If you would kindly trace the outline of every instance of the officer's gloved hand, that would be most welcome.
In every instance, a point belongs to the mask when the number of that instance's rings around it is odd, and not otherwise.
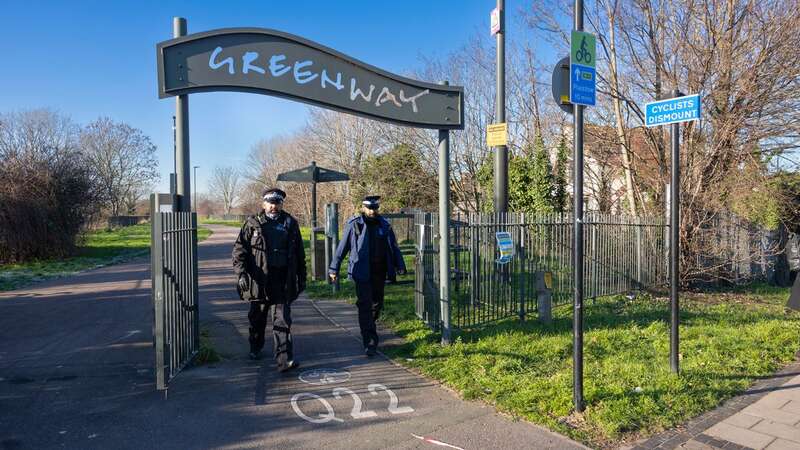
[[[397,274],[401,275],[405,275],[407,273],[406,269],[398,269],[397,272]]]
[[[250,287],[250,283],[249,276],[245,273],[241,273],[238,279],[238,286],[241,291],[243,294],[249,292]]]

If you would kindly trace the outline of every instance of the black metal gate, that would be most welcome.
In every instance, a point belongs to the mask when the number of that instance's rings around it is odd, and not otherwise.
[[[158,390],[165,390],[170,382],[182,369],[188,365],[199,351],[199,324],[197,258],[197,221],[195,213],[185,212],[159,212],[158,195],[154,195],[152,214],[151,258],[152,297],[154,309],[154,331],[156,386]]]
[[[548,273],[553,305],[569,304],[573,296],[572,229],[573,220],[570,214],[506,214],[473,214],[451,218],[450,229],[450,262],[449,322],[453,329],[464,329],[484,325],[510,317],[524,318],[527,314],[537,312],[537,273]],[[666,285],[668,272],[664,237],[666,226],[661,217],[641,217],[615,216],[587,212],[584,217],[584,294],[588,299],[644,289],[657,289]],[[442,309],[440,301],[438,215],[434,213],[418,213],[415,217],[416,239],[416,276],[415,303],[417,316],[436,331],[442,326]],[[497,232],[508,232],[513,241],[513,258],[506,263],[499,264]]]

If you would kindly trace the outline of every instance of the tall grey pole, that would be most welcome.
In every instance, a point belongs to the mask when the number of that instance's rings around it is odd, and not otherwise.
[[[176,150],[175,155],[176,177],[176,192],[181,200],[177,210],[180,211],[191,211],[190,192],[189,129],[189,106],[188,95],[180,95],[176,97]],[[173,35],[175,38],[187,35],[187,23],[185,18],[175,17],[173,20]],[[178,77],[185,76],[181,73]]]
[[[449,200],[450,192],[449,181],[450,177],[449,158],[449,130],[439,130],[438,157],[439,155],[439,222],[439,268],[442,333],[442,344],[446,345],[450,343],[451,337],[449,284],[450,280],[449,265],[449,233],[450,215]],[[440,84],[448,85],[449,82],[445,81]]]
[[[311,164],[312,178],[312,183],[311,216],[311,224],[312,230],[317,227],[317,182],[318,176],[316,162],[312,160]]]
[[[580,412],[584,410],[583,385],[583,290],[584,286],[583,259],[583,161],[583,131],[584,125],[583,118],[584,106],[575,104],[573,116],[574,120],[574,213],[573,258],[574,282],[573,315],[573,397],[575,410]],[[574,7],[574,26],[577,31],[583,31],[583,17],[584,9],[582,0],[575,0]]]
[[[680,171],[679,162],[679,137],[680,129],[678,123],[673,123],[671,130],[671,139],[672,143],[671,156],[670,216],[670,292],[671,314],[670,359],[672,373],[679,373],[679,295],[678,291],[679,275],[679,228],[680,224],[679,215]],[[677,90],[673,90],[673,99],[680,95]]]
[[[497,8],[499,12],[499,31],[496,35],[496,123],[505,123],[505,23],[504,0],[497,0]],[[494,169],[495,175],[494,179],[495,191],[494,200],[496,212],[508,212],[508,150],[506,146],[500,146],[495,148],[495,165]]]
[[[196,169],[200,167],[195,165],[194,167],[193,165],[194,181],[193,179],[194,189],[193,198],[192,198],[194,205],[193,209],[196,214],[197,212],[197,193],[196,195],[197,186]]]
[[[338,203],[332,203],[332,213],[334,217],[333,223],[334,229],[332,234],[333,236],[331,246],[332,253],[331,254],[331,259],[335,253],[335,252],[338,247],[339,241],[339,216]],[[337,277],[333,284],[333,292],[335,293],[339,291],[340,284],[339,283],[339,278]]]
[[[173,137],[173,171],[170,175],[170,194],[175,195],[177,191],[176,188],[177,183],[175,178],[177,171],[177,166],[176,162],[177,158],[177,136],[176,117],[174,114],[172,117],[173,125],[172,123]],[[173,200],[173,208],[177,208],[178,206]]]

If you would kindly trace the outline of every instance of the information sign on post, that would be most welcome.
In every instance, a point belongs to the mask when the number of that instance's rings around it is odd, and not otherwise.
[[[570,69],[570,102],[574,104],[589,106],[595,106],[596,102],[596,37],[590,33],[573,30],[571,36]]]
[[[496,232],[497,245],[500,256],[495,262],[501,265],[510,262],[513,256],[513,241],[510,232]]]
[[[671,180],[669,198],[670,210],[669,243],[670,313],[670,364],[672,372],[678,373],[680,356],[679,347],[679,268],[680,242],[679,236],[680,220],[680,123],[700,119],[700,107],[701,103],[699,95],[683,95],[677,89],[672,92],[672,98],[648,103],[645,107],[645,126],[650,127],[671,124]]]
[[[488,125],[487,130],[487,146],[490,147],[507,146],[507,123],[499,123],[497,124],[492,124]]]
[[[700,108],[701,103],[698,94],[696,94],[647,103],[645,109],[645,125],[649,127],[696,120],[700,119]]]
[[[498,8],[494,8],[491,12],[490,16],[491,32],[492,36],[500,32],[501,28],[500,21],[500,11]]]

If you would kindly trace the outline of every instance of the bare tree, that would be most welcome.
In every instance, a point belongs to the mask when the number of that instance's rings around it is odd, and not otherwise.
[[[240,183],[240,173],[235,167],[220,167],[218,166],[213,169],[211,180],[209,184],[209,188],[210,194],[218,199],[222,204],[224,214],[228,215],[236,204],[240,195],[239,191]]]
[[[81,229],[93,219],[98,207],[98,194],[96,180],[92,165],[87,162],[78,145],[78,128],[68,117],[46,110],[35,110],[0,115],[0,262],[17,262],[32,259],[47,259],[67,255],[75,248],[76,240]]]
[[[112,216],[130,213],[140,199],[144,197],[159,177],[157,166],[156,147],[142,131],[122,122],[116,122],[109,118],[100,118],[85,127],[80,134],[80,145],[96,173],[103,197],[104,205]]]

